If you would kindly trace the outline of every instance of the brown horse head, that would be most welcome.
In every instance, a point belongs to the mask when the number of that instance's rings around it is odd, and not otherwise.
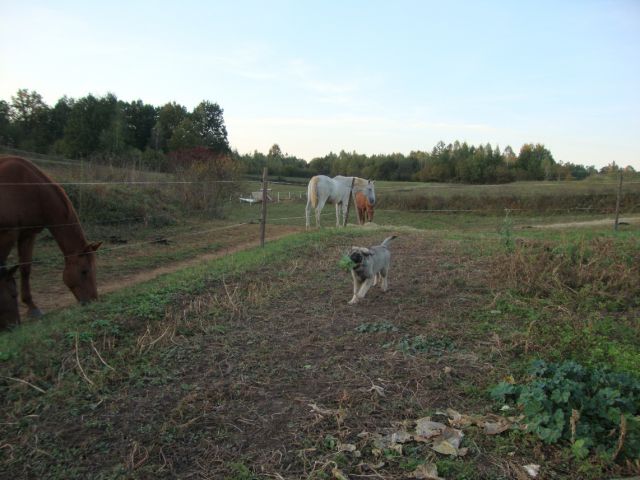
[[[87,244],[82,252],[78,254],[70,255],[65,258],[65,266],[63,274],[63,281],[81,304],[85,304],[92,300],[96,300],[98,296],[96,280],[96,269],[95,252],[100,246],[102,242]]]
[[[18,268],[18,265],[8,269],[0,263],[0,330],[20,324],[20,316],[18,308],[18,294],[14,275]]]

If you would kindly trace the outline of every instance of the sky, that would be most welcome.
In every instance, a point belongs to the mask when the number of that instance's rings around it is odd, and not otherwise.
[[[21,88],[37,91],[51,107],[64,95],[75,98],[112,93],[125,102],[140,99],[157,107],[173,101],[191,109],[205,99],[222,106],[230,145],[241,153],[264,152],[277,143],[283,152],[308,160],[342,150],[367,154],[408,153],[414,150],[430,151],[438,141],[511,146],[516,153],[524,143],[543,143],[558,161],[601,167],[612,162],[640,170],[640,0],[436,1],[421,0],[223,1],[72,1],[0,0],[0,99],[7,101]]]

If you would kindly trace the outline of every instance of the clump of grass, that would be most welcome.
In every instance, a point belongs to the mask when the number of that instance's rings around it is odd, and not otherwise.
[[[510,300],[501,301],[497,308],[505,312],[521,326],[525,353],[544,352],[545,357],[553,360],[572,359],[591,366],[606,366],[619,371],[635,371],[640,360],[636,342],[640,331],[635,320],[640,304],[640,251],[636,239],[597,238],[590,240],[581,240],[558,244],[528,240],[516,243],[514,250],[503,263],[512,295]]]
[[[560,295],[577,307],[586,307],[586,311],[592,310],[593,303],[612,302],[627,306],[638,306],[640,302],[640,284],[637,280],[640,276],[640,252],[637,241],[616,241],[610,238],[597,238],[589,241],[579,241],[557,246],[533,242],[521,243],[509,260],[508,265],[513,287],[523,293],[549,298]]]

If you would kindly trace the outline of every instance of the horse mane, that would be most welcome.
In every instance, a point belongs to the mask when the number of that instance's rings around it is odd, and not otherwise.
[[[354,187],[365,187],[368,185],[369,181],[370,180],[358,177],[353,177],[354,179]]]
[[[66,210],[65,213],[65,217],[72,220],[77,221],[79,220],[74,208],[68,196],[62,187],[41,170],[32,162],[26,159],[19,157],[0,157],[0,160],[6,159],[16,161],[23,164],[23,166],[29,170],[38,180],[30,183],[40,183],[49,185],[52,190],[48,191],[60,198]]]

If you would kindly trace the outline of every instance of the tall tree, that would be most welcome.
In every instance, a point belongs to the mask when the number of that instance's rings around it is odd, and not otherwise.
[[[151,147],[158,150],[169,151],[169,142],[173,135],[175,130],[187,117],[187,111],[185,107],[174,102],[166,104],[159,109],[156,122],[153,128],[151,138]]]
[[[65,129],[63,141],[64,152],[68,155],[74,157],[87,156],[105,150],[111,152],[121,151],[124,133],[123,124],[121,117],[122,113],[115,95],[109,94],[101,98],[97,98],[90,94],[73,103]]]
[[[124,103],[123,109],[132,146],[142,151],[149,145],[152,140],[152,132],[158,116],[158,111],[154,106],[143,103],[141,99],[128,103]]]
[[[229,153],[230,149],[227,137],[227,131],[224,123],[223,110],[217,103],[212,103],[208,101],[203,101],[192,111],[192,118],[194,126],[200,137],[203,145],[218,153]]]
[[[542,180],[547,178],[551,178],[552,168],[556,163],[550,151],[540,144],[524,144],[521,148],[518,158],[515,164],[516,168],[526,173],[524,178],[531,180]]]
[[[168,151],[176,151],[194,148],[195,147],[201,146],[201,138],[198,130],[191,118],[185,118],[173,131],[173,133],[168,143]]]
[[[13,145],[13,136],[11,131],[12,125],[11,126],[10,108],[9,104],[5,100],[0,100],[0,144],[7,145]]]
[[[15,129],[15,133],[17,144],[22,148],[30,150],[44,151],[51,142],[50,123],[50,110],[43,100],[41,95],[34,91],[30,91],[27,89],[19,89],[15,96],[12,96],[11,115]]]

